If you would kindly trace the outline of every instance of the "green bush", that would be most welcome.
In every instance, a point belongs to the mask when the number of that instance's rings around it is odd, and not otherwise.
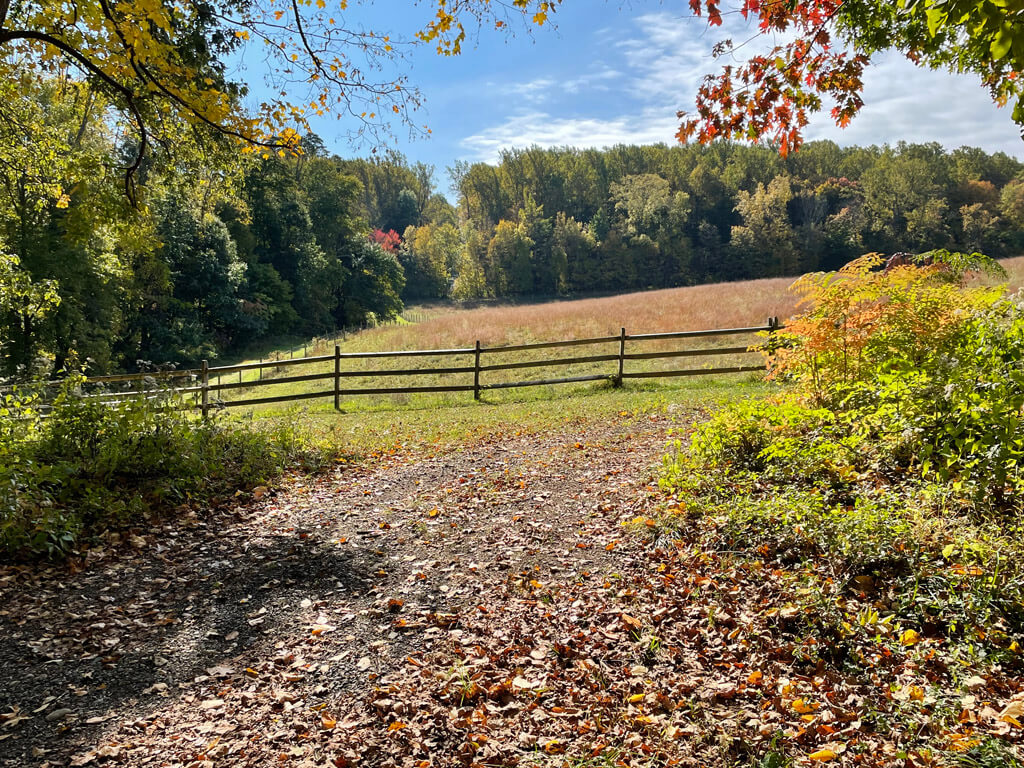
[[[678,441],[664,461],[660,484],[679,501],[671,525],[689,525],[706,547],[801,566],[820,577],[814,590],[839,593],[858,576],[885,585],[885,606],[901,619],[950,629],[977,626],[1018,631],[1024,627],[1024,472],[1024,306],[1014,301],[989,301],[991,294],[955,297],[948,275],[938,271],[902,272],[892,278],[896,291],[888,292],[886,275],[861,269],[835,279],[823,277],[811,281],[822,296],[789,331],[794,348],[784,367],[794,386],[774,398],[727,407],[695,431],[688,446]],[[929,343],[910,348],[905,340],[885,354],[892,339],[902,339],[922,321],[915,316],[915,301],[927,310],[920,316],[944,323],[943,332],[928,332]],[[859,313],[855,323],[842,313]]]
[[[4,426],[0,434],[0,551],[12,557],[59,556],[69,553],[83,537],[106,529],[140,524],[147,516],[165,512],[185,503],[197,503],[267,482],[290,462],[308,454],[304,441],[282,424],[273,435],[214,419],[202,421],[171,403],[135,400],[113,407],[76,396],[74,380],[57,397],[47,418],[41,418],[31,398],[9,395],[5,403]]]

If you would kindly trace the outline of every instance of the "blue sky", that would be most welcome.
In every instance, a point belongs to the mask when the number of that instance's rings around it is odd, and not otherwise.
[[[414,51],[401,66],[426,99],[417,121],[431,128],[431,137],[410,141],[399,125],[397,147],[410,158],[434,165],[439,188],[448,188],[445,168],[457,159],[494,161],[501,149],[517,146],[607,146],[618,143],[671,143],[678,124],[676,110],[692,108],[695,91],[703,75],[720,65],[709,56],[713,44],[724,37],[745,41],[752,33],[737,16],[728,17],[725,28],[709,30],[700,19],[691,19],[685,0],[566,0],[555,16],[556,24],[510,38],[489,29],[480,31],[459,57],[439,57],[428,45]],[[996,108],[977,78],[918,69],[895,53],[877,57],[865,76],[864,109],[847,130],[837,129],[825,114],[812,121],[806,132],[807,139],[830,138],[843,145],[936,141],[950,149],[967,144],[1024,158],[1024,144],[1008,110]],[[377,0],[345,11],[344,21],[405,37],[422,25],[430,12],[430,2],[414,5],[402,0]],[[347,144],[345,123],[330,119],[313,124],[330,149],[343,156],[365,154],[369,148]],[[770,45],[770,40],[751,41],[748,50]]]

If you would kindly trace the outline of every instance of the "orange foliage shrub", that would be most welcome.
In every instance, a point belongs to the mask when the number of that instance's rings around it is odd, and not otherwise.
[[[906,265],[883,271],[884,257],[871,253],[854,260],[837,272],[805,274],[791,286],[803,311],[790,319],[768,349],[771,376],[796,378],[815,401],[824,402],[843,393],[845,386],[867,380],[886,368],[920,366],[931,357],[949,348],[973,313],[994,303],[1004,292],[1002,287],[966,286],[964,277],[971,266],[950,266],[964,261],[959,255],[949,255],[950,260],[927,266]]]

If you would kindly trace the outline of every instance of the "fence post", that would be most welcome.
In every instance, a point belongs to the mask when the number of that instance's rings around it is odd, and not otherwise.
[[[774,361],[775,349],[775,333],[779,324],[778,317],[768,317],[768,339],[767,346],[768,354],[766,364],[766,368],[770,370]]]
[[[480,342],[478,339],[475,343],[474,383],[474,400],[479,401],[481,397],[480,390],[480,368],[481,346]]]
[[[335,345],[335,364],[334,369],[335,373],[334,382],[334,404],[335,410],[340,410],[340,367],[341,361],[340,354],[341,354],[339,345]]]
[[[616,388],[621,387],[623,383],[625,352],[626,332],[626,328],[621,328],[620,332],[619,345],[618,368],[617,375],[614,381],[614,385]]]
[[[258,375],[259,381],[262,381],[263,377],[263,358],[261,357],[259,363],[260,361],[260,366],[258,370]]]
[[[204,358],[201,362],[201,375],[202,379],[201,406],[202,417],[205,421],[208,417],[209,401],[208,385],[209,387],[208,361]]]

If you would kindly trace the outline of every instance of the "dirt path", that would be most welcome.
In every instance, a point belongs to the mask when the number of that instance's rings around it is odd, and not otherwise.
[[[208,519],[190,518],[92,552],[84,570],[0,568],[0,766],[26,766],[103,764],[162,765],[344,765],[347,759],[310,736],[313,729],[328,740],[358,727],[357,720],[334,720],[375,691],[385,690],[398,665],[424,658],[457,635],[465,617],[503,610],[496,596],[514,594],[542,598],[549,583],[571,584],[604,577],[637,557],[638,542],[623,531],[620,522],[643,514],[656,500],[650,492],[651,468],[663,451],[672,419],[661,415],[573,425],[548,435],[479,442],[452,453],[427,457],[395,456],[366,467],[339,466],[335,473]]]

